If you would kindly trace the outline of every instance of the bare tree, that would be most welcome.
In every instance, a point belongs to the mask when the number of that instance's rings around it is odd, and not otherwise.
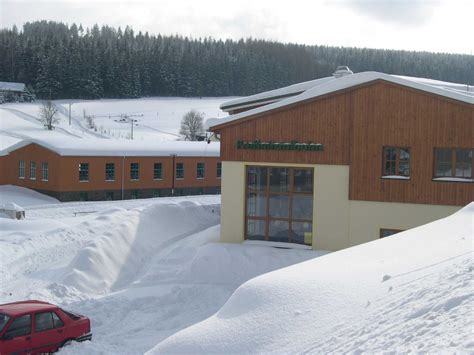
[[[55,116],[58,111],[57,107],[53,102],[48,100],[49,101],[44,102],[43,105],[40,110],[40,119],[41,121],[48,130],[53,130],[54,126],[52,125],[59,123],[59,118]]]
[[[185,136],[187,140],[196,141],[199,137],[204,135],[203,116],[202,114],[193,109],[185,114],[181,122],[180,133],[181,135]]]

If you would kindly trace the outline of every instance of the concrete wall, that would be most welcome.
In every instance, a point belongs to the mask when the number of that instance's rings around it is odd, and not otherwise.
[[[313,249],[337,250],[378,239],[380,235],[380,228],[406,230],[445,217],[457,211],[461,207],[453,206],[447,206],[360,201],[349,201],[349,166],[333,165],[315,165],[264,163],[250,163],[223,161],[223,168],[221,218],[221,241],[238,243],[244,241],[245,227],[245,175],[246,165],[302,167],[312,167],[314,171],[313,232]]]

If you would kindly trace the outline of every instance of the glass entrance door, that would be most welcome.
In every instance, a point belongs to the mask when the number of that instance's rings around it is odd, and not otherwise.
[[[313,169],[306,168],[273,167],[247,166],[246,214],[246,239],[296,243],[312,245],[313,196]]]

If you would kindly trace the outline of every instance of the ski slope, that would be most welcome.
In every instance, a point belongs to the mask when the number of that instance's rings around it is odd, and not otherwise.
[[[134,120],[133,131],[133,139],[138,140],[171,141],[180,138],[179,134],[180,122],[184,114],[193,108],[204,115],[204,120],[225,116],[219,108],[220,103],[227,101],[228,97],[212,98],[167,98],[157,97],[155,98],[103,100],[57,100],[53,101],[58,108],[57,118],[59,118],[59,123],[55,125],[55,131],[47,131],[39,120],[42,101],[31,103],[9,103],[0,105],[0,150],[16,143],[22,139],[29,138],[48,139],[48,137],[69,137],[112,139],[131,139],[131,120]],[[69,124],[69,108],[71,108],[71,124]],[[93,117],[90,123],[85,116]]]

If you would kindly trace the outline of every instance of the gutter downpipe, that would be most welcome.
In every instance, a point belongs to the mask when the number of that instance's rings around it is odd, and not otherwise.
[[[123,156],[122,163],[122,170],[121,187],[121,199],[124,200],[124,168],[125,160],[125,156]]]
[[[176,170],[175,162],[176,154],[171,154],[172,158],[172,166],[173,164],[172,171],[172,189],[171,187],[172,196],[174,196],[175,192],[175,168]]]

